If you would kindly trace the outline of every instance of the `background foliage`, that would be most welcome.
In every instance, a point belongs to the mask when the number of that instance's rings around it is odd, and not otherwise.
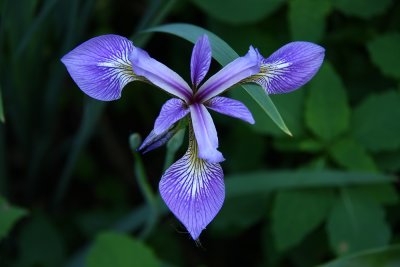
[[[0,0],[0,266],[22,267],[163,266],[323,266],[330,267],[353,266],[400,266],[400,209],[398,176],[400,167],[400,2],[392,0],[323,0],[218,0],[138,0],[134,1],[112,0]],[[226,201],[220,213],[201,236],[201,245],[193,242],[180,224],[168,211],[157,194],[157,185],[163,169],[184,152],[187,140],[181,132],[168,146],[143,156],[131,151],[139,139],[135,132],[143,136],[149,132],[162,104],[169,97],[144,84],[134,83],[127,86],[120,101],[102,103],[89,99],[75,85],[60,60],[64,54],[82,42],[96,35],[114,33],[128,37],[189,80],[189,63],[192,44],[175,36],[159,33],[139,33],[144,30],[168,22],[186,22],[203,27],[223,39],[241,56],[253,44],[265,57],[290,40],[305,40],[318,43],[326,48],[326,61],[313,81],[293,94],[270,96],[293,136],[286,135],[242,88],[231,90],[232,97],[242,100],[252,111],[256,121],[254,127],[214,113],[222,150],[227,159],[223,166],[226,176]],[[184,37],[194,33],[177,30]],[[211,69],[217,70],[221,67],[215,61]]]

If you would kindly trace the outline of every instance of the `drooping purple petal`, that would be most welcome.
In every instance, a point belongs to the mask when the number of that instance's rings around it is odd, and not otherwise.
[[[173,99],[168,100],[163,106],[158,117],[157,118],[155,122],[154,131],[155,134],[160,134],[164,132],[169,129],[172,125],[184,117],[189,113],[189,109],[184,102],[180,99],[176,98],[171,98]]]
[[[137,150],[138,151],[144,154],[161,146],[168,142],[173,136],[176,132],[177,131],[176,127],[171,129],[170,129],[160,134],[156,134],[153,129],[150,133],[145,139],[141,145]]]
[[[316,73],[319,69],[324,59],[325,49],[322,47],[313,43],[307,42],[292,42],[287,44],[279,49],[266,59],[262,59],[261,72],[245,80],[247,82],[254,82],[262,86],[268,94],[274,94],[287,93],[297,89],[309,81]]]
[[[112,34],[95,37],[83,43],[64,56],[61,60],[66,67],[72,78],[82,91],[91,97],[99,100],[106,101],[115,100],[121,97],[121,91],[126,84],[139,78],[134,73],[128,57],[134,46],[131,41],[124,37]]]
[[[197,157],[197,150],[193,140],[192,140],[188,150],[184,156],[168,168],[162,177],[159,186],[159,190],[162,197],[169,208],[173,213],[182,223],[186,228],[194,240],[198,239],[200,234],[213,219],[222,207],[225,195],[225,191],[223,177],[223,172],[220,164],[208,162]]]
[[[229,88],[233,86],[242,80],[255,74],[260,72],[260,56],[258,52],[251,46],[249,50],[245,56],[237,58],[207,80],[199,89],[195,96],[198,101],[202,102],[206,101],[215,96],[220,94]]]
[[[201,83],[208,71],[210,66],[211,60],[211,47],[207,35],[203,35],[197,40],[192,52],[191,61],[191,78],[192,84],[196,87]]]
[[[217,150],[218,146],[218,141],[217,132],[211,116],[203,104],[195,103],[189,106],[191,115],[192,123],[195,135],[199,150],[198,153],[198,157],[207,161],[211,163],[217,163],[223,161],[224,159],[221,153]]]
[[[255,123],[254,119],[251,113],[248,109],[242,102],[232,99],[226,97],[222,97],[216,96],[205,103],[206,106],[211,109],[222,114],[226,115],[243,120],[251,124]]]
[[[175,72],[163,64],[156,60],[150,57],[147,52],[139,48],[135,47],[132,51],[129,58],[132,64],[133,69],[136,74],[142,76],[146,78],[155,85],[169,93],[186,101],[188,101],[192,94],[192,91],[188,84]]]

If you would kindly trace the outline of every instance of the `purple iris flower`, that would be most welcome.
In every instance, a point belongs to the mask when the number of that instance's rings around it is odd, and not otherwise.
[[[178,122],[184,118],[189,118],[189,146],[184,156],[169,167],[162,177],[159,186],[160,193],[166,204],[174,214],[186,227],[193,239],[198,239],[200,234],[221,209],[224,200],[225,192],[222,169],[219,163],[225,159],[219,150],[217,132],[208,109],[254,124],[254,119],[245,105],[235,99],[218,96],[239,83],[256,83],[262,86],[268,94],[285,93],[295,90],[309,81],[316,73],[322,64],[324,56],[324,48],[310,42],[292,42],[282,47],[267,58],[262,57],[256,48],[250,47],[246,55],[235,59],[202,84],[211,64],[211,48],[207,35],[201,36],[194,45],[190,64],[192,87],[171,69],[149,56],[147,52],[134,46],[130,40],[117,35],[103,35],[86,41],[64,56],[62,60],[73,79],[83,92],[93,98],[104,101],[120,99],[122,89],[131,81],[142,81],[150,83],[174,96],[164,104],[152,130],[139,149],[143,151],[149,151],[167,142],[173,134]]]

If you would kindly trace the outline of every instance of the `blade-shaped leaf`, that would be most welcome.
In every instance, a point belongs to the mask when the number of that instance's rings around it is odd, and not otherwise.
[[[395,180],[395,177],[376,173],[347,172],[328,170],[323,170],[319,171],[300,171],[296,172],[290,171],[278,171],[274,172],[268,171],[262,171],[251,173],[238,174],[229,176],[225,178],[227,197],[231,197],[259,193],[264,193],[280,189],[310,188],[321,187],[338,187],[347,185],[378,184],[390,182]]]
[[[200,27],[188,24],[169,24],[152,28],[145,32],[162,32],[176,35],[193,43],[197,40],[198,37],[204,34],[207,34],[211,43],[213,57],[223,66],[240,56],[227,44],[227,43],[214,34]],[[261,87],[254,85],[241,85],[279,127],[286,133],[290,135],[291,134],[277,109],[270,98]]]
[[[1,87],[0,89],[0,121],[4,123],[5,121],[3,106],[2,96],[1,91]]]

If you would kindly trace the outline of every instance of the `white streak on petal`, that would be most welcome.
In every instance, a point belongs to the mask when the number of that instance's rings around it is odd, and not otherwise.
[[[61,60],[66,66],[68,71],[73,79],[82,91],[91,97],[99,100],[108,101],[120,98],[123,87],[128,83],[135,80],[144,80],[134,73],[130,62],[128,58],[130,53],[134,47],[131,41],[124,37],[116,35],[103,35],[91,39],[83,43],[64,56]]]

